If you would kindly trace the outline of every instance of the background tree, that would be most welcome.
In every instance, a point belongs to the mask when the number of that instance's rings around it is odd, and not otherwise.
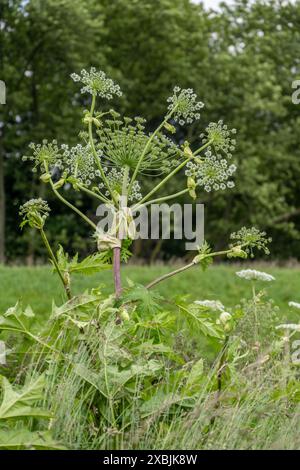
[[[124,92],[121,109],[130,116],[143,115],[149,122],[149,130],[154,128],[162,112],[161,105],[175,83],[194,89],[207,107],[201,123],[201,129],[210,121],[221,117],[229,126],[238,128],[238,145],[236,155],[239,166],[236,189],[225,195],[199,194],[199,201],[206,204],[206,236],[217,245],[242,223],[255,224],[273,233],[272,255],[299,257],[300,203],[297,185],[299,178],[299,108],[291,103],[292,81],[299,77],[300,2],[260,1],[251,2],[239,0],[230,6],[223,5],[221,11],[213,14],[188,0],[115,0],[89,0],[85,2],[65,0],[31,0],[27,2],[1,0],[3,22],[1,32],[2,61],[1,76],[7,83],[7,105],[1,107],[2,117],[0,161],[4,162],[6,181],[6,256],[10,261],[26,253],[29,261],[43,254],[32,236],[20,235],[15,220],[19,204],[23,202],[22,193],[32,183],[31,195],[42,195],[39,183],[19,160],[29,142],[55,138],[72,144],[77,137],[78,107],[74,106],[82,98],[68,79],[71,72],[93,65],[105,70],[119,82]],[[84,238],[75,217],[68,215],[50,197],[50,203],[56,215],[49,226],[50,233],[59,233],[63,243],[70,244],[69,233],[75,233],[70,250],[88,251],[89,241]],[[174,241],[166,247],[161,243],[155,248],[158,255],[164,258],[182,254],[180,241]],[[200,131],[197,125],[191,128],[188,138],[197,144]],[[81,199],[80,204],[94,215],[95,209],[90,200]],[[2,208],[0,226],[0,240],[3,239],[4,213]],[[149,257],[154,246],[146,242],[143,251],[149,246]],[[0,256],[3,261],[3,246],[0,241]]]

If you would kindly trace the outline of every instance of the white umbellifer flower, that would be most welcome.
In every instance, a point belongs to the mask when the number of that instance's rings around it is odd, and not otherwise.
[[[173,91],[173,95],[166,100],[169,104],[168,109],[170,111],[174,110],[173,119],[181,125],[183,125],[186,123],[191,124],[195,120],[200,119],[200,111],[204,106],[203,102],[197,101],[197,96],[191,88],[185,89],[181,89],[180,87],[176,86]]]
[[[295,307],[294,308],[300,309],[300,303],[295,302],[291,301],[287,304],[291,307]]]
[[[97,95],[101,97],[109,100],[113,98],[113,95],[121,96],[122,94],[119,85],[115,84],[111,78],[107,78],[106,74],[102,71],[97,71],[95,67],[91,67],[89,72],[84,69],[80,71],[80,75],[75,73],[71,73],[71,78],[76,82],[82,82],[85,86],[81,89],[81,93],[89,93],[95,96]]]
[[[213,310],[224,311],[225,307],[224,306],[220,301],[216,300],[204,300],[202,301],[198,300],[194,302],[196,304]]]
[[[65,144],[62,145],[63,153],[63,164],[65,169],[68,170],[69,174],[75,177],[82,183],[89,186],[95,177],[95,163],[94,158],[90,144],[85,145],[77,144],[76,146],[69,148],[69,146]],[[99,159],[102,154],[99,153]]]
[[[221,119],[217,123],[213,122],[209,124],[204,133],[200,134],[200,138],[202,139],[203,143],[211,142],[211,144],[208,148],[209,152],[211,150],[211,146],[213,146],[216,152],[218,157],[221,157],[222,153],[226,155],[228,159],[232,157],[232,153],[235,149],[236,144],[236,140],[231,136],[236,133],[236,129],[228,129],[228,127]]]
[[[249,269],[245,270],[242,270],[238,272],[236,272],[236,275],[241,278],[248,280],[256,280],[268,282],[275,280],[275,278],[271,275],[267,273],[255,270]]]
[[[290,323],[292,324],[282,324],[275,327],[276,329],[280,329],[296,331],[300,331],[300,324],[294,324]]]
[[[229,165],[226,159],[219,160],[216,156],[210,154],[210,152],[206,152],[205,157],[196,161],[189,161],[186,166],[187,166],[185,173],[186,176],[197,178],[197,185],[203,187],[206,192],[210,192],[212,189],[216,191],[234,187],[234,182],[229,179],[235,172],[237,168],[234,164]]]

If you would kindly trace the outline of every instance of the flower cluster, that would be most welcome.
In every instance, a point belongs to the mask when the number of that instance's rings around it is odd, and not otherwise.
[[[295,308],[300,309],[300,303],[295,302],[291,301],[288,303],[289,306]]]
[[[124,179],[125,169],[124,167],[118,169],[114,167],[110,169],[108,167],[104,167],[103,169],[109,183],[110,187],[113,191],[119,195],[123,194],[122,193],[123,179]],[[136,179],[131,187],[131,192],[128,196],[128,201],[138,201],[142,199],[141,188],[139,183]],[[104,194],[109,197],[110,195],[109,191],[106,188],[105,184],[102,181],[99,186],[100,190],[106,189]]]
[[[101,98],[105,98],[109,100],[113,98],[113,95],[121,96],[122,94],[119,85],[115,84],[112,79],[107,78],[106,74],[102,71],[97,71],[95,67],[91,67],[89,72],[84,69],[80,71],[80,75],[75,73],[71,73],[71,78],[76,82],[82,82],[85,86],[81,88],[81,93],[89,93],[95,96],[100,96]]]
[[[290,323],[292,324],[282,324],[275,327],[277,329],[281,329],[295,331],[300,331],[300,324],[296,324]]]
[[[200,119],[200,114],[199,112],[204,106],[203,102],[197,101],[197,96],[192,89],[181,89],[180,87],[176,86],[173,91],[173,95],[166,100],[169,104],[168,109],[171,113],[173,110],[172,118],[181,125],[183,125],[186,123],[191,124],[195,119]]]
[[[248,280],[252,280],[256,281],[257,280],[266,282],[270,282],[276,279],[271,275],[267,273],[251,269],[245,269],[247,270],[243,270],[236,272],[236,275],[241,278]]]
[[[196,159],[187,163],[187,168],[185,172],[186,176],[195,178],[198,186],[203,186],[205,191],[209,192],[212,190],[223,190],[234,187],[234,182],[229,178],[236,172],[236,166],[233,164],[229,165],[226,159],[219,160],[216,156],[211,155],[210,151],[207,151],[204,159]]]
[[[55,166],[61,169],[62,165],[61,152],[57,144],[56,139],[49,143],[45,138],[41,144],[30,143],[29,147],[32,151],[32,155],[26,156],[26,155],[22,157],[23,161],[29,160],[34,162],[34,166],[33,171],[37,171],[37,167],[41,167],[43,171]]]
[[[63,166],[66,171],[70,175],[74,177],[81,183],[89,186],[97,173],[95,170],[95,163],[90,144],[85,145],[77,144],[76,146],[69,148],[69,146],[65,144],[62,145],[63,153]]]
[[[144,127],[145,120],[139,117],[133,119],[125,117],[123,120],[118,119],[118,115],[114,115],[115,119],[109,119],[104,122],[101,128],[96,131],[101,141],[96,145],[101,151],[106,162],[107,166],[126,167],[133,171],[136,167],[139,160],[147,144],[147,150],[142,161],[140,168],[140,172],[146,174],[162,174],[168,172],[174,165],[178,164],[178,156],[181,152],[178,148],[169,138],[162,134],[158,134],[148,145],[149,137],[144,131]]]
[[[236,134],[236,129],[228,129],[227,125],[222,122],[224,121],[220,120],[217,123],[211,122],[206,129],[204,133],[200,134],[200,139],[201,137],[203,143],[211,142],[211,145],[207,147],[210,151],[212,146],[216,152],[217,156],[220,157],[222,156],[222,152],[226,155],[227,159],[232,157],[232,153],[235,149],[236,144],[236,140],[232,138],[232,134]]]
[[[224,305],[218,300],[202,300],[204,301],[196,300],[198,301],[194,301],[194,303],[201,306],[215,311],[219,311],[223,312],[225,309]]]
[[[230,248],[241,246],[246,253],[253,257],[253,249],[255,248],[262,251],[268,255],[270,252],[267,246],[272,240],[271,238],[266,238],[266,233],[260,231],[254,227],[247,229],[246,227],[242,227],[239,231],[231,234],[230,237],[234,242],[230,244]]]
[[[46,201],[40,198],[36,199],[32,199],[26,202],[24,205],[20,206],[19,214],[23,217],[23,221],[20,226],[22,227],[28,223],[32,228],[42,229],[50,211],[50,209]]]

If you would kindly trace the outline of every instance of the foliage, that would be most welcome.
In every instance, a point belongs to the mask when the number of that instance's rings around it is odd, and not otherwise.
[[[1,383],[3,392],[2,397],[2,402],[0,408],[0,421],[2,425],[0,432],[0,449],[53,449],[57,450],[65,448],[52,438],[50,431],[30,431],[23,418],[29,419],[40,418],[50,419],[51,417],[48,410],[35,406],[42,400],[46,382],[44,375],[39,375],[35,380],[33,379],[18,390],[14,390],[10,383],[5,377],[1,376]]]
[[[1,141],[3,148],[0,153],[5,159],[7,206],[6,216],[7,256],[10,260],[22,257],[28,252],[27,261],[46,255],[35,237],[27,231],[19,238],[15,222],[18,205],[23,202],[29,174],[25,167],[16,166],[16,160],[29,141],[40,141],[45,137],[50,141],[57,136],[73,145],[80,113],[76,106],[70,106],[70,97],[75,87],[66,79],[72,71],[87,67],[86,57],[93,57],[96,66],[100,66],[112,74],[121,84],[124,94],[120,104],[125,114],[133,117],[137,109],[150,120],[149,128],[153,130],[164,108],[164,103],[170,89],[178,82],[182,88],[193,88],[206,99],[206,107],[202,119],[204,126],[221,119],[240,131],[235,159],[238,163],[238,185],[228,194],[204,194],[200,199],[209,207],[210,217],[206,224],[207,238],[219,247],[226,236],[241,224],[257,225],[267,230],[275,241],[272,250],[273,256],[298,256],[299,201],[297,192],[298,158],[297,107],[291,103],[291,82],[298,77],[299,32],[296,26],[299,19],[299,6],[297,2],[285,4],[276,0],[266,3],[237,1],[229,6],[225,5],[214,16],[203,12],[202,6],[183,0],[163,0],[154,10],[150,0],[136,2],[118,1],[89,2],[46,0],[40,10],[40,2],[32,0],[24,6],[17,0],[2,7],[6,25],[1,31],[3,49],[2,74],[8,86],[9,106],[1,107],[5,127]],[[51,240],[57,233],[74,254],[77,250],[84,256],[90,251],[83,239],[84,227],[78,226],[74,214],[66,215],[60,205],[51,202],[51,193],[46,194],[55,215],[48,225]],[[77,192],[71,194],[66,185],[62,192],[82,208],[93,214],[94,210],[89,198]],[[163,244],[160,251],[164,258],[183,254],[182,245],[178,242]],[[189,141],[198,142],[200,133],[197,126],[193,125],[189,132]],[[46,197],[36,177],[31,196],[35,194]],[[143,244],[142,253],[149,258],[152,248]],[[84,98],[78,94],[72,103],[85,102]],[[170,187],[175,193],[178,182],[176,177]],[[187,133],[182,129],[178,136],[183,142]],[[187,195],[180,198],[180,202],[188,202]],[[75,227],[79,235],[73,236]],[[21,46],[24,54],[18,54]]]

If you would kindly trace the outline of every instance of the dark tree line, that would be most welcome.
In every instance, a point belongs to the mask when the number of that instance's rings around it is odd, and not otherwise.
[[[120,84],[124,94],[118,105],[130,116],[140,115],[147,118],[150,130],[166,109],[165,99],[175,84],[193,88],[206,105],[199,124],[193,127],[188,137],[196,142],[203,127],[220,117],[229,125],[238,129],[236,158],[238,167],[235,189],[225,194],[199,195],[199,200],[206,204],[206,237],[218,246],[222,246],[229,233],[243,225],[255,225],[267,230],[273,238],[272,252],[275,257],[300,257],[300,195],[299,191],[300,169],[299,106],[292,103],[292,82],[300,77],[300,2],[262,1],[236,1],[234,6],[224,6],[218,14],[213,14],[187,0],[85,0],[28,0],[0,0],[1,17],[0,40],[0,79],[5,81],[7,88],[7,105],[0,105],[0,262],[20,260],[31,262],[45,255],[39,241],[33,233],[19,233],[18,208],[26,199],[39,195],[48,199],[53,213],[47,228],[52,239],[58,240],[71,251],[88,252],[93,244],[87,228],[57,203],[21,159],[30,142],[56,138],[60,142],[74,143],[80,129],[83,103],[68,75],[92,64],[106,71]],[[183,255],[183,245],[174,241],[167,246],[163,243],[142,245],[142,253],[166,257]],[[96,210],[89,199],[81,199],[78,204],[92,215]],[[79,198],[67,188],[69,198]],[[141,252],[140,243],[136,243],[135,252]],[[172,184],[176,190],[176,179]]]

